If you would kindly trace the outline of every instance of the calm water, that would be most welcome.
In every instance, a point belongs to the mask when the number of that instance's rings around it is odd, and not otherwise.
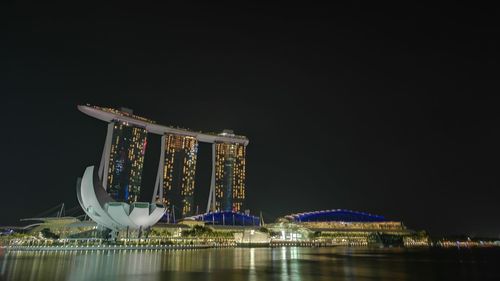
[[[284,280],[459,280],[500,280],[500,249],[481,249],[469,250],[463,249],[431,250],[375,249],[377,250],[346,248],[232,248],[230,249],[213,249],[170,251],[128,251],[114,252],[110,251],[78,252],[0,252],[0,280],[117,280],[122,281],[133,280]]]

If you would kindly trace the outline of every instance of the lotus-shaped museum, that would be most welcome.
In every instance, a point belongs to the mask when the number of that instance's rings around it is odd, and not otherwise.
[[[98,224],[114,231],[126,229],[146,229],[153,225],[161,219],[166,210],[165,206],[161,204],[150,203],[146,202],[137,202],[130,204],[123,202],[117,202],[109,196],[99,179],[98,174],[93,165],[86,168],[80,183],[77,186],[77,195],[79,203],[89,217]]]

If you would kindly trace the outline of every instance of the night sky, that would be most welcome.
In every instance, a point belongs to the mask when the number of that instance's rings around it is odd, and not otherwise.
[[[499,237],[500,149],[498,88],[499,33],[497,9],[461,4],[434,6],[368,6],[360,3],[334,7],[292,5],[286,2],[271,5],[191,4],[164,6],[81,6],[83,2],[50,6],[43,0],[43,7],[22,0],[7,7],[1,28],[0,103],[2,160],[0,164],[0,225],[18,224],[20,218],[33,216],[62,202],[70,206],[77,205],[75,183],[87,165],[98,165],[106,132],[106,124],[77,111],[78,104],[133,108],[135,114],[155,120],[159,123],[206,131],[217,131],[228,128],[251,139],[247,151],[247,207],[257,215],[261,210],[269,223],[279,216],[302,211],[342,208],[368,212],[403,221],[409,228],[429,230],[430,235],[465,234]],[[201,144],[196,179],[197,204],[204,210],[210,181],[210,146]],[[159,156],[160,136],[150,135],[143,179],[143,200],[150,200]]]

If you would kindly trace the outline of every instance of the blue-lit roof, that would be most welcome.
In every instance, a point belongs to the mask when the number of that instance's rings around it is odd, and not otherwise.
[[[259,222],[259,217],[248,215],[241,213],[229,211],[223,211],[219,212],[211,212],[190,217],[188,217],[197,221],[204,221],[205,223],[219,225],[227,225],[244,226],[259,225],[260,221]]]
[[[326,222],[331,221],[354,222],[378,222],[387,221],[385,217],[377,215],[349,210],[339,209],[334,210],[328,210],[308,212],[299,213],[286,216],[287,218],[296,222]]]

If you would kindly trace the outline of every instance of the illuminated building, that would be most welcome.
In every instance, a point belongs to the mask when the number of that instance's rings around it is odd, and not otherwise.
[[[93,165],[86,168],[82,178],[78,179],[77,188],[77,198],[80,205],[87,215],[99,225],[111,230],[113,240],[118,235],[118,231],[139,230],[138,235],[140,236],[141,231],[150,227],[156,223],[162,217],[165,212],[165,207],[163,204],[144,202],[135,202],[130,204],[126,202],[116,202],[104,189],[97,172]]]
[[[143,128],[132,126],[126,122],[114,121],[109,124],[112,130],[111,135],[111,142],[107,166],[106,188],[108,192],[114,200],[132,203],[137,201],[140,195],[141,183],[145,151],[147,142],[147,131]]]
[[[244,199],[245,199],[245,146],[237,143],[215,143],[215,206],[217,210],[226,211],[233,211],[237,212],[242,211]]]
[[[163,201],[167,206],[174,219],[179,219],[193,214],[195,177],[195,172],[198,146],[198,142],[195,137],[179,135],[169,134],[165,137],[164,169],[163,194]]]
[[[80,105],[77,109],[90,116],[108,122],[108,131],[102,156],[98,171],[98,175],[105,190],[117,201],[135,202],[139,198],[144,157],[148,133],[160,135],[162,146],[158,170],[151,202],[168,205],[171,212],[172,218],[179,219],[193,214],[193,202],[197,147],[199,142],[212,143],[212,174],[207,208],[207,212],[224,211],[242,212],[245,195],[245,150],[250,140],[244,136],[236,135],[231,130],[225,130],[221,133],[206,133],[175,127],[161,125],[149,119],[134,115],[131,110],[124,109],[120,110],[88,105]]]
[[[289,215],[281,219],[275,224],[268,225],[269,229],[276,234],[274,238],[278,241],[295,241],[308,240],[324,245],[365,246],[371,245],[384,246],[428,246],[428,235],[424,233],[412,230],[405,227],[402,222],[388,220],[382,216],[349,210],[339,209],[298,213]]]
[[[188,218],[194,221],[199,221],[203,222],[208,225],[231,226],[259,226],[261,222],[259,217],[253,216],[252,215],[239,212],[225,211],[218,211],[216,212],[210,212],[202,214],[192,216]]]

